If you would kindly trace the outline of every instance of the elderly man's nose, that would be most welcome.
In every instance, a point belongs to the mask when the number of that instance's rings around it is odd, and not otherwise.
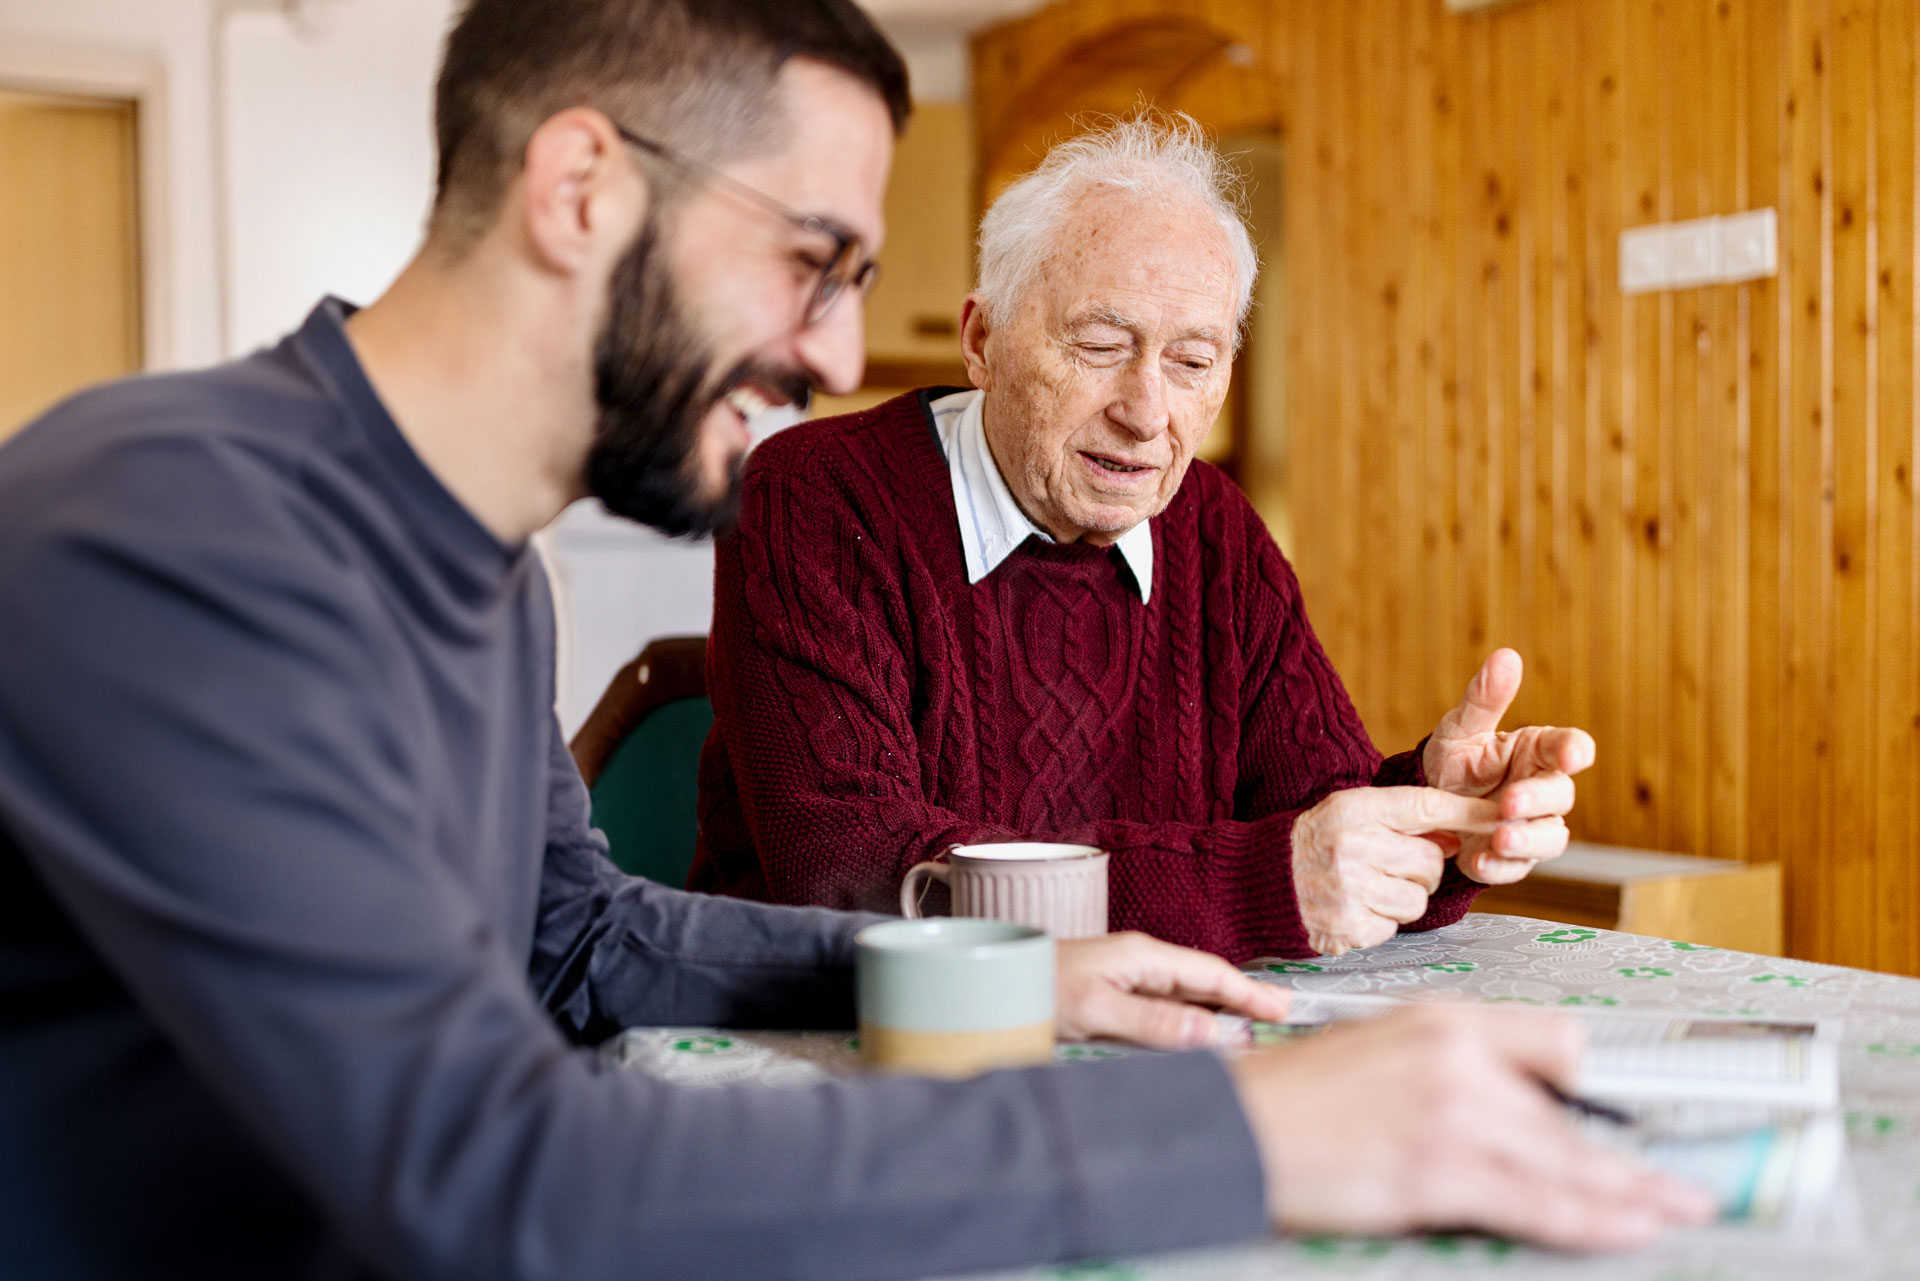
[[[820,321],[801,330],[794,343],[801,363],[819,390],[830,395],[846,395],[858,390],[864,370],[864,314],[859,297],[841,299]]]
[[[1169,411],[1164,380],[1156,370],[1142,362],[1128,371],[1116,400],[1109,412],[1109,417],[1137,439],[1149,440],[1166,430],[1169,423]]]

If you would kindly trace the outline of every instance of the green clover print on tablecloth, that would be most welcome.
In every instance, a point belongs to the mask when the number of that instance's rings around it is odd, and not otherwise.
[[[1317,973],[1324,972],[1324,967],[1319,965],[1307,962],[1289,962],[1268,963],[1264,968],[1268,971],[1274,973]]]
[[[1902,1058],[1920,1058],[1920,1044],[1906,1043],[1871,1043],[1865,1047],[1868,1053],[1882,1056]]]
[[[1422,1251],[1429,1256],[1450,1261],[1466,1261],[1505,1262],[1515,1251],[1517,1246],[1505,1239],[1446,1233],[1428,1235],[1421,1242]]]
[[[1056,1051],[1056,1060],[1065,1062],[1086,1061],[1121,1058],[1126,1056],[1125,1052],[1105,1046],[1089,1044],[1066,1044],[1058,1047]]]
[[[1894,1136],[1903,1128],[1900,1118],[1883,1113],[1875,1113],[1855,1110],[1845,1113],[1845,1125],[1849,1137],[1856,1140],[1883,1140]]]
[[[1622,1003],[1615,997],[1601,995],[1586,995],[1577,994],[1561,997],[1556,1003],[1563,1006],[1584,1007],[1616,1007]]]
[[[1669,945],[1672,949],[1682,951],[1703,951],[1722,950],[1713,946],[1681,941],[1669,941]]]
[[[1645,979],[1674,977],[1674,972],[1668,969],[1648,966],[1621,967],[1616,972],[1626,977]]]
[[[710,1035],[699,1035],[691,1037],[683,1038],[674,1041],[671,1048],[677,1052],[700,1055],[707,1055],[723,1053],[734,1048],[735,1042],[730,1037]]]
[[[1598,937],[1598,931],[1590,929],[1569,927],[1555,930],[1537,935],[1534,941],[1555,944],[1566,944],[1584,942]]]
[[[1432,971],[1456,973],[1462,973],[1473,972],[1478,968],[1475,962],[1455,962],[1427,963],[1424,968]]]
[[[1383,1258],[1392,1252],[1394,1242],[1388,1239],[1332,1236],[1308,1236],[1299,1238],[1296,1244],[1300,1252],[1310,1258],[1321,1261]]]
[[[1748,981],[1756,983],[1770,983],[1777,982],[1785,984],[1788,988],[1806,988],[1811,984],[1808,979],[1795,975],[1768,973],[1752,976]]]

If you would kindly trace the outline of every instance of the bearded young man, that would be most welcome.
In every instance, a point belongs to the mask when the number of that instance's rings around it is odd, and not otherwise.
[[[853,931],[872,918],[705,898],[622,877],[609,865],[552,714],[551,605],[527,537],[584,492],[661,529],[694,533],[726,518],[749,409],[859,379],[861,287],[881,238],[880,200],[907,93],[899,59],[848,0],[475,0],[451,34],[438,92],[440,183],[426,248],[364,312],[329,299],[281,345],[225,368],[102,387],[59,407],[0,451],[0,1264],[9,1277],[895,1277],[1247,1237],[1269,1221],[1331,1229],[1476,1222],[1571,1245],[1633,1242],[1701,1209],[1697,1197],[1578,1143],[1538,1080],[1570,1081],[1578,1044],[1565,1024],[1430,1013],[1224,1066],[1207,1052],[993,1074],[973,1081],[853,1080],[803,1088],[687,1088],[605,1069],[585,1047],[632,1023],[847,1026]],[[1061,947],[1061,1031],[1194,1045],[1211,1019],[1179,997],[1273,1016],[1279,1000],[1212,958],[1125,936]]]

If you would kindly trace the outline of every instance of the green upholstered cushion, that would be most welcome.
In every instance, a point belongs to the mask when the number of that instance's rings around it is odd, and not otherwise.
[[[609,839],[612,860],[624,871],[676,887],[684,885],[694,856],[697,832],[697,770],[701,750],[715,717],[706,697],[691,697],[663,704],[636,726],[616,750],[591,789],[592,821]]]

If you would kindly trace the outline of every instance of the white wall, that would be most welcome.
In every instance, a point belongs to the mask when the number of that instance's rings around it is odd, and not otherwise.
[[[228,172],[229,349],[236,354],[276,340],[298,324],[321,296],[331,293],[362,304],[379,295],[417,248],[431,199],[433,167],[432,88],[442,40],[453,11],[452,0],[323,0],[297,22],[278,12],[239,12],[226,19],[222,40]]]

